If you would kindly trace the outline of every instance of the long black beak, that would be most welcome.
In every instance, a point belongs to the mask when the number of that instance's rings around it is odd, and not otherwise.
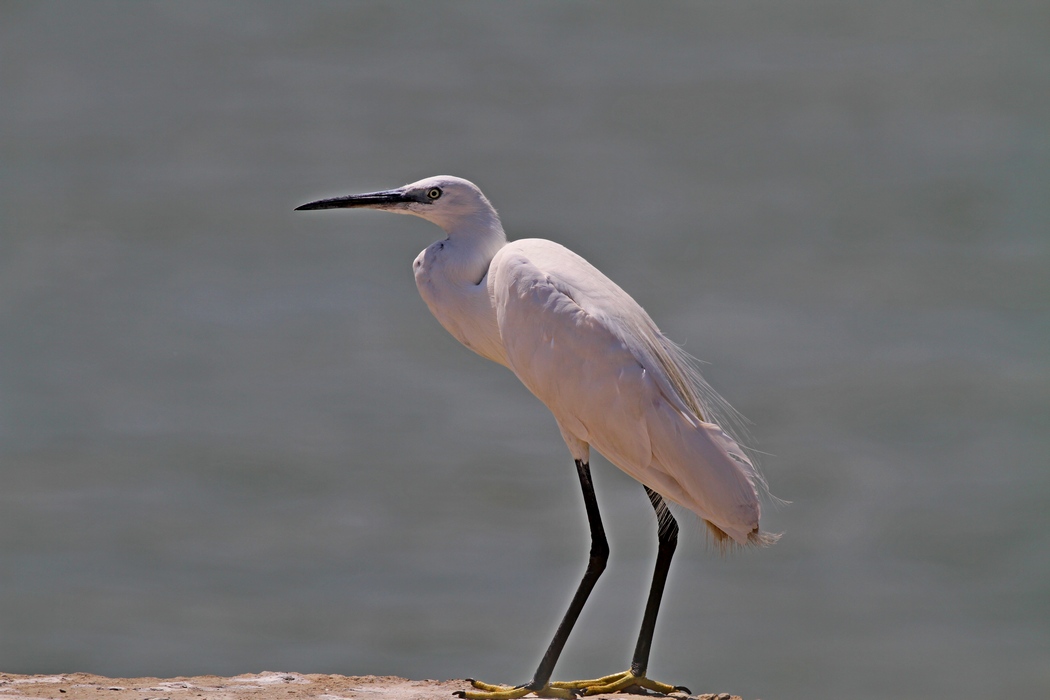
[[[358,208],[379,207],[413,201],[410,197],[406,197],[405,193],[400,190],[389,190],[378,192],[325,199],[316,201],[299,206],[294,210],[313,210],[343,208]]]

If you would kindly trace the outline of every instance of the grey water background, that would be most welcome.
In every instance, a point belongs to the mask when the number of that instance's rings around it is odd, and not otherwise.
[[[294,671],[527,681],[585,565],[587,538],[576,476],[552,418],[509,372],[462,349],[431,317],[415,291],[409,263],[440,231],[422,220],[365,212],[292,213],[294,206],[324,196],[386,188],[438,173],[474,179],[494,202],[511,237],[550,237],[580,252],[638,298],[672,338],[706,361],[706,377],[747,417],[773,493],[792,504],[764,511],[767,529],[786,533],[774,548],[719,556],[687,517],[658,628],[650,671],[655,678],[751,698],[951,698],[984,694],[1045,698],[1050,683],[1050,6],[1045,3],[257,3],[3,2],[0,17],[0,671],[28,673],[87,671],[117,676]],[[594,474],[612,544],[612,560],[557,669],[557,678],[601,675],[627,667],[656,547],[651,512],[640,486],[597,457]]]

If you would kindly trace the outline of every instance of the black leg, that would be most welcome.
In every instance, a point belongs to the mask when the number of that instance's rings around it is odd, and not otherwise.
[[[532,690],[542,689],[548,684],[554,668],[571,631],[579,616],[596,582],[606,567],[609,556],[609,546],[600,516],[591,478],[589,464],[577,460],[576,465],[584,498],[591,535],[591,545],[588,565],[572,601],[534,675],[533,680],[526,686]]]
[[[659,528],[658,538],[659,544],[656,566],[640,632],[630,670],[590,680],[551,682],[550,678],[570,633],[598,579],[606,567],[609,555],[609,548],[596,501],[588,464],[577,460],[576,464],[584,497],[591,534],[591,545],[589,562],[575,595],[530,683],[514,687],[488,684],[470,680],[475,690],[454,692],[460,697],[481,700],[512,700],[533,692],[546,696],[570,699],[582,694],[589,695],[617,692],[637,686],[666,695],[689,690],[681,686],[672,686],[646,678],[646,673],[657,616],[672,557],[677,544],[678,526],[661,496],[647,487],[646,491],[656,512]]]
[[[658,553],[649,595],[643,616],[643,620],[632,661],[631,672],[636,676],[645,676],[647,668],[656,621],[672,557],[676,548],[679,529],[676,521],[661,496],[646,485],[645,489],[656,513],[658,524]]]

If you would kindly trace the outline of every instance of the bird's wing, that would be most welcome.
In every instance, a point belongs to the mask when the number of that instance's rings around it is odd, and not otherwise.
[[[759,506],[756,488],[757,471],[734,440],[717,425],[703,420],[677,391],[665,364],[675,359],[656,356],[652,334],[660,334],[638,303],[586,261],[558,244],[534,239],[509,243],[493,258],[488,280],[509,365],[525,386],[550,408],[572,448],[569,436],[594,447],[624,471],[672,501],[689,508],[738,543],[746,543],[758,533]]]
[[[564,433],[599,449],[618,464],[647,464],[652,453],[642,407],[636,399],[651,391],[651,379],[643,366],[636,361],[625,344],[582,307],[535,262],[535,250],[511,249],[512,243],[498,254],[490,268],[499,329],[511,368],[528,389],[550,408]],[[604,420],[596,423],[592,415],[599,406]],[[604,430],[617,425],[619,431]]]

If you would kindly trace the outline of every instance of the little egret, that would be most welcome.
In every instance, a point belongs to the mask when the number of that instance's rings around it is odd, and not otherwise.
[[[777,538],[760,530],[759,489],[764,485],[758,470],[733,438],[714,422],[711,411],[721,400],[702,380],[691,357],[666,338],[637,302],[587,261],[559,244],[537,238],[508,242],[497,212],[477,186],[461,178],[440,175],[390,190],[319,200],[296,209],[368,208],[418,216],[440,226],[447,236],[424,249],[412,263],[419,294],[442,326],[467,348],[510,369],[552,412],[576,465],[591,535],[590,558],[578,589],[531,681],[514,687],[472,681],[475,690],[459,692],[461,697],[483,700],[507,700],[531,693],[552,698],[612,692],[638,686],[665,693],[688,690],[650,680],[646,673],[657,615],[679,529],[664,499],[699,514],[719,545],[767,545]],[[591,446],[643,485],[657,516],[659,553],[630,670],[590,681],[550,682],[553,669],[572,629],[610,554],[591,479],[588,454]]]

